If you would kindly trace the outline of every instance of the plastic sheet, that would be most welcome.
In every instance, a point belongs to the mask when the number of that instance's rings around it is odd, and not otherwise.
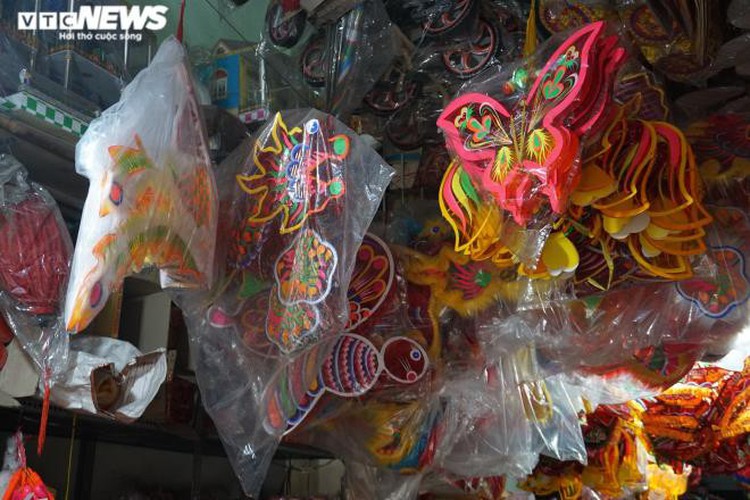
[[[679,380],[705,352],[722,352],[748,324],[748,287],[745,254],[749,233],[744,208],[725,206],[708,206],[715,218],[714,227],[709,231],[707,256],[713,263],[713,273],[678,283],[646,282],[636,287],[616,290],[579,299],[553,301],[540,308],[521,310],[489,320],[479,334],[487,353],[528,342],[536,345],[543,373],[568,373],[574,378],[579,377],[588,397],[594,401],[617,403],[656,393]],[[743,198],[729,196],[724,203]]]
[[[184,311],[197,361],[197,376],[205,406],[216,425],[230,460],[248,494],[257,493],[275,449],[290,420],[304,405],[308,391],[315,389],[319,370],[351,317],[348,289],[361,243],[393,171],[349,129],[329,115],[313,110],[280,112],[217,169],[221,195],[219,241],[225,242],[217,256],[220,280],[210,292],[189,291],[176,294],[175,299]]]
[[[739,209],[707,205],[717,223],[708,229],[707,258],[711,272],[677,284],[654,280],[640,282],[639,286],[590,295],[579,300],[562,297],[550,302],[540,296],[537,307],[516,309],[518,287],[512,271],[495,268],[489,261],[472,261],[445,246],[452,236],[440,221],[426,221],[420,230],[412,212],[396,227],[393,236],[420,249],[397,249],[410,283],[427,291],[419,310],[433,336],[427,348],[438,375],[431,387],[440,409],[435,425],[435,456],[421,465],[419,471],[442,471],[456,477],[502,474],[528,474],[541,454],[564,460],[587,461],[578,420],[583,396],[590,404],[621,403],[637,397],[652,396],[679,380],[707,350],[720,352],[746,325],[748,315],[740,262],[735,253],[722,247],[743,248],[746,235]],[[635,478],[621,486],[630,492],[644,487],[645,463],[640,453],[622,466]],[[747,199],[725,185],[720,193],[708,195],[707,203]],[[339,422],[364,418],[364,409]],[[311,428],[311,432],[326,430],[325,426]],[[341,445],[350,454],[353,445]],[[358,439],[347,435],[346,442]],[[374,402],[366,400],[365,409]]]
[[[149,67],[140,73],[124,91],[119,102],[93,121],[76,148],[76,171],[90,180],[90,187],[82,215],[65,306],[65,324],[68,331],[77,332],[85,328],[104,306],[110,294],[120,287],[125,276],[136,273],[148,266],[158,267],[163,287],[205,287],[213,284],[213,261],[217,220],[217,196],[200,109],[197,103],[184,49],[173,37],[163,43]]]
[[[558,495],[566,497],[578,498],[588,490],[606,498],[626,498],[646,491],[649,457],[647,451],[648,445],[643,434],[638,412],[626,406],[601,406],[583,416],[581,425],[586,446],[587,463],[564,461],[542,458],[535,468],[533,473],[519,482],[520,488],[539,496]]]
[[[704,273],[705,228],[712,221],[703,204],[700,176],[692,153],[681,130],[663,121],[669,112],[663,91],[653,77],[635,61],[629,60],[616,34],[608,35],[603,21],[582,28],[563,39],[558,37],[521,65],[498,73],[490,72],[464,86],[458,98],[446,108],[437,123],[445,132],[449,149],[457,156],[446,171],[439,192],[440,209],[455,234],[454,249],[476,261],[492,261],[498,268],[515,269],[519,276],[545,281],[555,290],[560,283],[567,284],[580,296],[653,279],[682,280]],[[535,296],[539,291],[532,285],[525,291],[518,289],[518,303],[537,302],[533,307],[544,307]],[[572,86],[552,89],[552,73]],[[546,64],[527,91],[535,70],[544,60]],[[558,97],[547,97],[545,88]],[[534,143],[542,148],[535,152]]]
[[[332,114],[343,120],[347,120],[351,112],[361,104],[363,98],[388,68],[398,47],[398,41],[386,12],[380,0],[368,0],[361,3],[339,20],[334,27],[332,33],[328,33],[331,61],[327,81],[328,96],[326,109]]]
[[[715,10],[701,3],[686,5],[650,2],[646,0],[586,0],[574,2],[559,0],[541,0],[537,10],[539,23],[547,33],[558,33],[581,27],[587,23],[603,20],[619,22],[647,61],[658,71],[673,80],[695,84],[699,84],[719,70],[721,65],[714,64],[721,38],[720,20]],[[735,13],[738,19],[742,16]]]
[[[428,279],[415,284],[400,285],[398,298],[378,318],[369,323],[363,336],[375,344],[406,331],[413,338],[420,338],[429,356],[432,373],[421,382],[408,385],[377,385],[353,399],[343,399],[344,394],[320,399],[314,410],[291,434],[291,439],[323,448],[349,460],[390,468],[409,474],[436,472],[456,478],[529,473],[541,452],[563,459],[586,460],[577,413],[582,407],[578,389],[559,378],[546,378],[537,365],[533,352],[523,341],[515,346],[502,341],[495,349],[479,348],[476,338],[487,316],[472,310],[472,302],[449,301],[450,291],[430,285]],[[407,270],[405,277],[411,281],[417,276],[437,276],[447,271],[440,263],[446,249],[433,255],[428,240],[417,237],[417,243],[426,253],[419,256],[402,248],[396,250]],[[454,264],[458,270],[464,262],[444,261],[447,268]],[[345,435],[333,431],[344,426],[349,430]],[[422,261],[416,267],[412,261],[418,258]],[[433,234],[429,227],[425,234]]]
[[[538,22],[544,30],[551,34],[559,33],[582,27],[585,24],[603,20],[614,21],[618,19],[617,13],[612,2],[608,0],[581,0],[574,2],[568,2],[564,0],[540,0],[537,10]]]
[[[316,381],[307,393],[304,403],[286,424],[285,432],[289,433],[313,418],[317,424],[338,415],[336,400],[342,398],[356,398],[359,402],[379,404],[388,401],[401,402],[414,400],[425,393],[425,387],[429,385],[431,366],[424,337],[406,320],[396,285],[393,257],[385,243],[374,235],[367,233],[359,250],[348,292],[349,316],[345,333],[337,337],[330,353],[324,358]]]

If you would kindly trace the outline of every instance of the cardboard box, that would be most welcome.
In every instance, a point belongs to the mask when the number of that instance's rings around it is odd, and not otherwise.
[[[174,376],[171,380],[167,380],[161,387],[157,395],[146,410],[142,418],[144,421],[163,424],[192,424],[196,412],[198,390],[195,383],[179,376]]]

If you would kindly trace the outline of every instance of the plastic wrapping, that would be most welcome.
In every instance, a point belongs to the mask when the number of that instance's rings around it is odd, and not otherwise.
[[[139,418],[157,394],[167,375],[167,364],[165,348],[144,354],[128,342],[105,337],[82,335],[71,339],[69,362],[66,370],[59,375],[50,393],[51,401],[59,407],[115,419],[122,422],[129,423]]]
[[[434,42],[449,42],[465,38],[478,23],[479,2],[472,0],[461,0],[438,2],[431,0],[413,0],[402,2],[387,0],[385,3],[390,17],[399,27],[406,37],[411,40],[427,44]]]
[[[586,460],[577,414],[582,407],[578,389],[559,378],[546,378],[537,365],[533,352],[523,342],[514,347],[505,342],[492,349],[476,344],[487,315],[476,308],[491,306],[493,285],[482,278],[489,295],[461,302],[459,292],[472,293],[482,288],[469,286],[474,279],[469,267],[465,259],[451,260],[452,252],[446,246],[435,253],[421,235],[417,240],[420,248],[430,253],[421,254],[402,248],[397,249],[409,283],[399,286],[399,296],[377,318],[365,323],[360,343],[370,338],[374,346],[403,332],[420,341],[429,357],[432,374],[412,384],[393,384],[389,377],[381,377],[381,383],[358,394],[358,399],[344,399],[345,394],[321,398],[307,418],[290,434],[293,440],[321,447],[347,459],[408,473],[437,471],[455,478],[530,473],[540,452],[564,459]],[[467,283],[465,287],[449,288],[455,278]],[[333,430],[343,426],[349,429],[345,436]],[[429,226],[425,234],[433,234]],[[338,363],[339,370],[347,364]]]
[[[533,351],[522,349],[510,355],[492,358],[481,372],[456,371],[451,379],[446,382],[442,392],[447,400],[446,421],[454,420],[455,430],[449,441],[439,443],[437,463],[441,469],[462,477],[507,475],[516,477],[530,474],[541,454],[565,460],[575,460],[585,463],[585,449],[578,421],[578,412],[583,407],[575,389],[571,394],[561,378],[543,378],[535,366]]]
[[[518,54],[519,42],[518,32],[522,21],[522,15],[518,4],[513,1],[491,0],[460,0],[448,2],[388,2],[387,6],[392,18],[415,48],[412,60],[413,67],[423,80],[430,78],[449,86],[471,77],[492,66],[511,59]]]
[[[217,284],[209,293],[183,292],[174,296],[184,311],[197,361],[196,371],[205,407],[215,423],[230,460],[248,494],[257,493],[280,438],[318,379],[319,371],[330,351],[345,337],[339,337],[351,316],[348,289],[361,243],[393,171],[349,129],[330,116],[311,109],[279,113],[217,168],[221,194],[219,240],[224,244],[216,255],[220,272]]]
[[[124,93],[122,102],[94,123],[78,148],[79,168],[91,181],[68,302],[68,328],[81,329],[127,273],[155,264],[186,315],[202,398],[247,494],[256,494],[280,439],[319,446],[347,460],[350,496],[408,499],[440,483],[478,498],[499,497],[506,485],[501,476],[526,477],[526,488],[539,494],[620,496],[644,492],[650,473],[636,410],[622,407],[592,407],[651,397],[685,376],[701,356],[723,354],[747,325],[750,290],[746,257],[750,238],[745,184],[735,183],[748,169],[740,145],[746,117],[714,118],[688,131],[697,159],[679,130],[665,122],[670,109],[658,80],[627,54],[614,22],[613,2],[537,2],[540,26],[551,32],[578,27],[517,64],[506,64],[520,49],[518,4],[499,0],[415,1],[365,1],[328,26],[313,27],[304,11],[287,12],[294,2],[271,2],[260,53],[304,102],[315,103],[331,113],[303,110],[279,113],[212,173],[196,103],[179,49],[169,40],[149,68]],[[367,232],[393,170],[336,117],[348,117],[359,104],[390,157],[404,165],[396,188],[438,189],[443,217],[422,223],[398,214],[385,241]],[[669,73],[664,57],[694,57],[696,47],[668,41],[640,44],[650,62]],[[693,463],[747,464],[732,456],[748,435],[745,429]],[[663,22],[646,2],[622,2],[621,12],[647,15],[630,30]],[[160,224],[166,231],[142,253],[126,254],[130,240],[146,244],[144,232]],[[1,299],[30,310],[46,306],[9,293]],[[744,400],[735,392],[722,401],[716,389],[715,404],[736,410]],[[159,245],[173,235],[182,241],[165,250]],[[404,196],[400,202],[415,213],[421,209]],[[394,212],[383,208],[386,226]]]
[[[609,0],[581,0],[574,2],[563,0],[540,0],[537,10],[538,21],[542,28],[551,34],[564,32],[572,29],[579,28],[588,23],[605,20],[614,21],[618,19],[613,3]]]
[[[717,13],[722,9],[712,9],[709,4],[701,2],[687,4],[677,7],[672,4],[666,4],[641,0],[615,0],[615,5],[621,20],[636,43],[646,60],[660,72],[669,78],[680,82],[699,83],[705,80],[711,73],[711,65],[722,37],[721,24],[722,20]]]
[[[365,98],[368,108],[378,114],[389,116],[385,125],[386,148],[395,160],[405,157],[412,161],[414,171],[420,161],[430,161],[429,148],[443,142],[435,125],[448,97],[467,79],[510,60],[518,54],[520,28],[522,15],[516,1],[461,0],[445,2],[386,2],[389,13],[401,32],[402,58],[397,59],[397,67],[385,76]],[[405,182],[394,183],[394,188],[405,189],[424,186],[422,179],[413,180],[413,172],[408,172]]]
[[[584,484],[600,494],[610,496],[622,496],[633,495],[647,490],[648,445],[645,440],[642,425],[636,411],[626,406],[601,406],[587,415],[583,429],[587,450],[588,462],[582,473],[582,479]]]
[[[284,12],[283,3],[273,1],[268,8],[264,36],[259,48],[259,54],[297,93],[305,103],[327,111],[345,121],[354,109],[359,106],[364,96],[374,85],[391,64],[396,48],[397,41],[391,28],[391,23],[380,0],[366,0],[359,3],[330,26],[316,28],[305,20],[304,11]]]
[[[698,84],[714,74],[721,68],[716,52],[721,40],[720,20],[716,10],[703,3],[681,5],[667,2],[650,2],[646,0],[587,0],[572,2],[561,0],[542,0],[537,10],[539,23],[548,33],[558,33],[581,27],[587,23],[603,20],[620,22],[648,63],[669,78],[677,81]]]
[[[307,12],[302,9],[296,12],[289,12],[285,11],[285,6],[283,2],[279,0],[274,0],[269,5],[266,12],[265,27],[265,35],[271,43],[279,47],[288,48],[294,47],[301,39],[304,35],[307,27]]]
[[[346,462],[345,482],[346,500],[402,500],[417,499],[420,489],[421,478],[419,475],[403,476],[396,472],[382,469],[354,462]]]
[[[363,98],[390,66],[398,46],[398,41],[386,12],[380,0],[368,0],[361,3],[339,20],[329,35],[330,61],[327,90],[328,94],[326,109],[341,119],[348,119],[351,112],[361,104]]]
[[[567,373],[570,382],[585,388],[586,397],[594,402],[617,403],[654,394],[678,381],[705,352],[723,353],[748,323],[748,286],[745,254],[748,241],[748,224],[742,208],[727,206],[708,206],[715,217],[715,226],[709,231],[707,256],[713,263],[713,274],[675,283],[645,282],[637,287],[613,290],[581,299],[553,301],[542,307],[501,314],[486,321],[480,335],[485,353],[504,352],[511,346],[533,343],[538,354],[542,373]],[[742,198],[730,196],[725,203],[731,203]]]
[[[410,62],[403,57],[397,57],[394,63],[375,84],[371,90],[364,97],[364,104],[375,113],[385,115],[393,113],[404,107],[408,106],[417,96],[419,92],[419,82],[409,74],[408,69]]]
[[[433,375],[435,370],[428,352],[432,347],[429,337],[409,320],[405,284],[398,273],[394,272],[394,262],[388,247],[378,238],[368,234],[359,250],[353,278],[349,287],[350,319],[347,330],[355,332],[342,334],[321,366],[317,385],[323,389],[320,397],[311,391],[315,405],[305,405],[298,415],[308,417],[302,420],[296,415],[287,426],[292,440],[325,448],[346,459],[408,473],[420,470],[428,465],[435,452],[436,424],[440,414],[439,406],[433,398]],[[329,431],[345,424],[350,430],[345,436]],[[357,359],[365,359],[365,370],[358,367]]]
[[[0,484],[3,488],[2,494],[4,498],[13,499],[21,498],[40,499],[47,499],[54,500],[53,496],[39,475],[29,467],[27,465],[26,454],[23,434],[19,431],[9,437],[3,465],[3,472],[9,474],[6,484]]]
[[[700,178],[692,152],[680,130],[663,121],[669,113],[662,89],[640,65],[628,60],[615,34],[607,37],[603,21],[575,31],[557,48],[530,90],[526,91],[528,66],[535,67],[533,61],[501,74],[490,74],[465,86],[460,97],[447,107],[437,124],[445,131],[448,145],[457,156],[444,175],[440,190],[441,211],[455,233],[455,250],[476,261],[490,260],[502,268],[517,268],[518,274],[535,280],[571,276],[570,285],[578,296],[600,292],[622,284],[656,279],[677,280],[691,278],[706,263],[699,258],[705,251],[705,227],[712,221],[703,204]],[[533,286],[519,295],[519,305],[529,300],[541,308]],[[500,81],[506,95],[495,100]],[[522,126],[523,136],[512,130]],[[558,97],[546,97],[549,91]]]
[[[745,134],[750,126],[747,114],[733,113],[726,114],[714,114],[693,123],[686,129],[686,134],[695,152],[697,161],[703,178],[710,187],[719,187],[731,184],[747,176],[750,165],[750,150],[746,149],[748,144]]]
[[[394,64],[365,97],[362,113],[372,113],[378,125],[374,127],[379,134],[383,131],[384,156],[393,166],[402,170],[390,189],[397,190],[431,187],[440,180],[422,174],[430,168],[425,162],[433,162],[433,150],[444,142],[435,124],[447,99],[463,82],[489,68],[504,64],[517,55],[522,14],[516,1],[461,0],[457,1],[435,1],[386,2],[386,8],[397,29],[395,29],[399,50]],[[445,163],[438,172],[444,171]]]
[[[62,299],[69,273],[71,255],[73,251],[71,239],[55,201],[48,192],[38,185],[27,180],[27,171],[12,156],[1,155],[0,163],[0,304],[7,323],[25,350],[41,370],[47,375],[55,375],[67,362],[68,339],[62,326]]]
[[[707,206],[717,223],[707,229],[706,252],[712,273],[677,283],[640,279],[638,287],[618,288],[579,299],[542,302],[535,308],[513,308],[519,288],[513,269],[504,270],[487,261],[473,261],[444,245],[452,237],[445,223],[430,220],[421,228],[397,235],[401,241],[409,241],[421,251],[399,248],[397,252],[404,266],[406,279],[427,295],[417,307],[425,321],[431,363],[436,367],[436,377],[431,385],[441,410],[436,414],[435,455],[420,465],[420,471],[439,470],[457,477],[503,474],[521,475],[529,473],[541,454],[564,460],[586,461],[585,440],[578,425],[578,414],[583,408],[582,397],[592,404],[619,403],[657,393],[679,380],[707,350],[720,352],[746,324],[748,318],[743,261],[728,245],[740,252],[747,240],[744,219],[736,208]],[[622,464],[617,487],[630,492],[645,489],[646,464],[641,444]],[[724,185],[723,194],[709,195],[708,203],[723,197],[725,205],[744,198]],[[588,483],[603,477],[602,464],[590,467]],[[335,422],[350,422],[368,414],[362,410]],[[353,444],[325,447],[352,453]],[[336,427],[312,426],[311,433]],[[347,443],[357,437],[336,438],[337,443]],[[365,408],[373,406],[373,400],[366,400]],[[315,443],[328,443],[320,437]]]
[[[626,498],[646,491],[649,459],[647,451],[648,445],[644,436],[638,412],[626,406],[601,406],[583,417],[581,425],[586,446],[587,464],[542,458],[533,473],[519,482],[520,488],[540,496],[557,495],[564,497],[579,498],[586,488],[607,498]]]
[[[149,266],[159,267],[162,286],[178,287],[211,286],[214,277],[213,262],[217,217],[216,189],[199,107],[194,94],[186,54],[179,42],[172,37],[164,42],[148,68],[140,73],[123,92],[121,100],[93,121],[76,148],[76,171],[90,180],[89,192],[84,207],[65,305],[65,324],[68,331],[77,332],[86,327],[104,306],[110,294],[121,286],[124,277]]]
[[[396,391],[400,389],[414,391],[413,387],[427,381],[431,367],[422,336],[412,328],[393,321],[394,312],[399,310],[394,302],[397,298],[395,282],[395,265],[391,252],[383,241],[371,234],[367,234],[357,253],[354,271],[348,290],[349,316],[345,333],[337,337],[330,352],[323,360],[317,378],[302,400],[298,402],[299,409],[285,424],[285,433],[291,432],[309,416],[319,421],[331,418],[336,412],[332,398],[358,398],[368,402],[371,392],[376,400],[384,390]],[[315,411],[317,406],[325,408],[324,415]]]
[[[747,361],[742,371],[734,372],[715,367],[698,367],[691,371],[683,381],[656,397],[642,402],[645,409],[643,420],[646,432],[650,438],[657,457],[667,462],[686,462],[697,466],[707,473],[722,474],[736,472],[748,465],[748,434],[750,430],[746,423],[748,408],[746,391],[750,366]]]
[[[454,168],[448,170],[441,186],[441,209],[457,233],[456,250],[476,248],[475,253],[489,258],[511,250],[518,259],[533,269],[555,219],[567,209],[568,200],[580,177],[580,145],[586,135],[601,130],[611,112],[607,107],[616,73],[626,55],[614,36],[606,36],[604,23],[599,22],[577,31],[555,49],[544,63],[541,55],[515,70],[511,79],[505,83],[494,82],[491,95],[500,97],[505,104],[492,97],[470,89],[448,105],[439,118],[438,125],[445,133],[448,146],[458,158]]]
[[[2,254],[0,278],[0,288],[12,298],[18,309],[38,316],[53,315],[58,311],[60,291],[64,286],[68,275],[69,258],[72,245],[55,203],[49,194],[39,186],[27,182],[25,169],[12,157],[3,154],[2,161],[2,202],[5,210],[2,221],[4,229],[0,243]]]

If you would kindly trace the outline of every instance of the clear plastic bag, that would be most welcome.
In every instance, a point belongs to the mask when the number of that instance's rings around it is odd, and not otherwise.
[[[417,475],[402,475],[397,472],[383,469],[355,462],[347,462],[344,483],[345,496],[346,500],[403,500],[416,499],[420,491],[421,477]]]
[[[431,24],[423,23],[421,37],[415,41],[417,48],[413,60],[414,69],[421,74],[422,78],[432,78],[443,81],[451,89],[471,78],[491,68],[501,66],[519,57],[522,44],[524,17],[518,4],[514,1],[496,0],[456,1],[448,12],[431,20]],[[445,30],[445,34],[438,36],[432,34],[435,24]],[[462,21],[455,14],[468,7],[468,13]]]
[[[77,332],[85,328],[104,306],[109,295],[121,286],[124,277],[150,266],[159,268],[162,287],[206,287],[212,285],[217,213],[216,190],[201,113],[193,90],[187,56],[180,43],[172,37],[164,42],[148,68],[141,72],[123,92],[120,101],[91,123],[76,149],[76,166],[78,173],[90,179],[90,186],[82,216],[65,307],[65,324],[68,331]]]
[[[1,155],[0,163],[0,305],[7,322],[25,350],[45,375],[45,379],[63,369],[67,361],[68,339],[62,324],[62,300],[70,269],[70,261],[73,250],[71,239],[55,201],[44,188],[27,180],[27,172],[19,162],[9,155]]]
[[[347,329],[358,333],[345,333],[338,338],[333,350],[323,361],[317,384],[322,390],[310,392],[311,404],[305,405],[288,425],[289,439],[326,449],[345,459],[411,474],[429,466],[436,451],[437,425],[441,415],[439,404],[434,397],[436,370],[428,353],[431,348],[430,337],[413,324],[408,315],[405,283],[399,277],[390,280],[389,289],[379,292],[381,279],[379,270],[386,271],[382,252],[372,253],[372,242],[379,241],[368,235],[358,253],[358,261],[349,291],[351,316]],[[351,358],[353,352],[358,359],[367,359],[369,368],[363,372]],[[331,431],[344,425],[350,431],[343,435]],[[381,297],[380,307],[372,309],[372,297]]]
[[[712,273],[675,283],[644,281],[638,286],[617,289],[576,299],[556,300],[539,307],[520,310],[507,315],[499,315],[485,326],[485,343],[490,346],[505,346],[526,342],[535,343],[544,373],[567,373],[575,383],[587,388],[587,397],[606,403],[618,403],[656,393],[679,380],[705,352],[722,354],[748,323],[750,287],[747,280],[747,261],[745,257],[750,236],[748,221],[743,208],[728,206],[743,196],[726,197],[725,206],[708,206],[715,220],[708,234],[706,256],[712,263]]]
[[[331,116],[312,109],[279,113],[219,166],[216,173],[221,195],[217,260],[220,278],[209,292],[183,290],[173,296],[185,314],[197,361],[196,372],[205,407],[215,423],[230,460],[247,494],[257,493],[281,436],[316,382],[321,365],[343,331],[350,316],[348,288],[356,262],[358,249],[392,175],[392,169],[349,129]]]
[[[680,8],[675,8],[671,5],[637,0],[616,0],[615,5],[622,21],[646,60],[661,73],[673,80],[697,85],[703,83],[711,73],[711,66],[716,52],[721,42],[723,33],[721,26],[723,21],[718,14],[724,9],[716,9],[705,3],[686,4]]]
[[[331,60],[327,81],[327,101],[326,109],[342,120],[346,120],[354,109],[360,106],[363,98],[391,65],[394,55],[398,49],[398,39],[381,1],[377,0],[368,0],[361,3],[342,17],[328,34]]]
[[[361,104],[362,99],[389,67],[396,51],[397,40],[392,29],[392,25],[380,0],[364,0],[330,26],[317,29],[305,21],[302,10],[283,22],[278,17],[283,8],[278,2],[271,2],[267,12],[266,30],[258,49],[261,56],[301,98],[305,105],[312,106],[325,110],[343,120],[347,120],[352,111]]]
[[[617,13],[612,2],[608,0],[584,0],[573,3],[562,0],[540,0],[537,9],[538,24],[546,31],[551,34],[564,32],[572,29],[579,28],[588,23],[604,20],[617,20]]]
[[[555,289],[554,277],[571,277],[568,284],[578,296],[610,289],[620,284],[659,279],[675,281],[697,276],[705,246],[705,228],[712,221],[703,204],[700,176],[686,139],[679,129],[664,121],[669,111],[661,88],[647,71],[626,56],[625,45],[605,22],[596,22],[565,37],[556,37],[527,61],[500,72],[489,71],[465,85],[437,122],[446,134],[448,147],[457,157],[447,169],[439,192],[441,211],[455,232],[455,249],[477,261],[490,260],[501,267],[516,267],[519,275],[548,282]],[[535,300],[533,287],[519,295],[518,303]]]
[[[447,171],[441,187],[441,211],[457,232],[456,248],[489,258],[511,251],[517,259],[531,269],[535,269],[553,224],[567,209],[569,198],[580,177],[580,149],[587,137],[596,135],[606,124],[611,112],[607,107],[611,97],[616,74],[626,55],[615,35],[607,35],[605,23],[599,22],[578,30],[563,41],[551,42],[513,71],[489,72],[480,80],[463,87],[460,97],[447,106],[438,120],[438,126],[444,131],[449,149],[458,157],[454,166]]]
[[[489,353],[485,369],[472,377],[463,370],[447,381],[442,391],[443,397],[447,399],[446,415],[457,423],[450,443],[439,443],[443,448],[436,463],[442,469],[460,477],[509,475],[517,477],[530,474],[541,454],[563,460],[575,460],[586,463],[585,447],[578,422],[578,413],[583,406],[577,389],[568,386],[561,377],[544,378],[536,365],[533,350],[524,347],[511,355],[496,357]]]
[[[542,458],[535,468],[533,473],[517,483],[520,488],[540,496],[558,495],[563,497],[578,498],[587,488],[606,498],[628,498],[647,489],[647,471],[648,461],[647,446],[637,412],[626,406],[600,406],[582,417],[581,426],[587,459],[584,463]]]

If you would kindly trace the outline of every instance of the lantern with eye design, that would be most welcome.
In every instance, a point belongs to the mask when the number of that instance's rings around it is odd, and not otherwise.
[[[427,369],[428,363],[427,356],[423,348],[413,340],[406,337],[394,337],[385,342],[381,349],[383,361],[383,370],[389,378],[396,382],[407,384],[413,383],[423,377]]]
[[[364,396],[376,388],[394,384],[403,385],[413,384],[423,379],[429,368],[428,356],[424,348],[411,338],[400,336],[390,338],[378,349],[368,338],[352,333],[343,333],[336,341],[330,353],[323,358],[318,376],[306,391],[300,383],[300,375],[315,365],[321,350],[314,349],[299,358],[277,377],[276,384],[271,385],[265,396],[268,411],[265,422],[268,431],[289,433],[306,420],[313,420],[309,416],[318,405],[318,401],[327,393],[344,398],[354,398]]]

